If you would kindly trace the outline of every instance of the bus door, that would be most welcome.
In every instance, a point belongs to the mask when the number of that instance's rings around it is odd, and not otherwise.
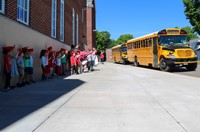
[[[153,59],[154,67],[158,67],[158,52],[157,39],[155,36],[153,39]]]
[[[122,55],[123,51],[122,53],[122,47],[120,47],[120,63],[124,62],[123,61]]]

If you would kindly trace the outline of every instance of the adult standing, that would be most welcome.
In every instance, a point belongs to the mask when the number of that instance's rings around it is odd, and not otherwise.
[[[104,64],[104,53],[105,52],[101,51],[100,56],[101,63]]]

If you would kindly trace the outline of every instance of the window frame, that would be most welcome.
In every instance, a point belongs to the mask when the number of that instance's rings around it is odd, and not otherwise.
[[[30,5],[30,0],[24,0],[23,2],[27,1],[27,6],[26,4],[27,9],[25,9],[24,5],[25,7],[25,3],[23,3],[23,6],[18,3],[22,3],[22,0],[17,0],[17,21],[18,21],[26,25],[29,25],[29,19]],[[26,23],[25,17],[24,13],[25,15],[25,12],[27,12],[26,17],[27,21]],[[20,15],[22,15],[21,12],[22,10],[23,12],[22,11],[23,15],[23,16]],[[22,17],[24,18],[21,18]]]
[[[75,9],[73,7],[72,12],[72,45],[75,45]]]
[[[60,0],[60,40],[61,42],[64,42],[64,31],[66,31],[64,30],[64,20],[66,20],[64,19],[64,12],[66,12],[64,11],[65,8],[64,8],[64,0]],[[62,6],[63,5],[63,6]],[[62,8],[63,7],[63,8]]]
[[[51,37],[56,38],[56,31],[57,25],[56,27],[57,23],[57,0],[52,0],[51,13]],[[54,8],[54,4],[55,2],[55,6]],[[55,22],[55,26],[54,24]]]
[[[0,9],[0,13],[5,14],[5,0],[3,0],[1,1],[2,9]]]
[[[77,13],[76,18],[76,43],[78,46],[79,42],[79,15]]]

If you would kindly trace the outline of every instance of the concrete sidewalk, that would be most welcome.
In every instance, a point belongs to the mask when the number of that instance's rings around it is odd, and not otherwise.
[[[50,116],[53,114],[63,105],[78,91],[78,87],[86,83],[80,80],[76,79],[55,78],[57,79],[51,80],[42,81],[20,88],[15,88],[15,89],[5,93],[1,93],[0,96],[0,130],[4,131],[19,132],[30,132],[37,128],[43,122]]]
[[[0,94],[0,127],[2,131],[11,132],[19,131],[20,132],[29,132],[33,131],[40,132],[121,132],[200,132],[200,79],[196,78],[172,74],[154,70],[134,67],[127,65],[123,65],[108,63],[96,67],[96,71],[85,74],[70,76],[63,79],[61,78],[50,81],[41,82],[34,84],[22,89],[17,89],[8,93]]]

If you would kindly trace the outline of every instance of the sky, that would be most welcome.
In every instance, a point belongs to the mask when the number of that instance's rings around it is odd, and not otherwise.
[[[119,36],[123,34],[131,34],[135,37],[139,37],[143,35],[147,34],[167,28],[179,27],[181,28],[187,26],[191,26],[188,19],[186,19],[186,17],[184,13],[184,5],[182,1],[183,0],[96,0],[96,29],[99,31],[108,31],[111,35],[111,39],[118,39]]]

